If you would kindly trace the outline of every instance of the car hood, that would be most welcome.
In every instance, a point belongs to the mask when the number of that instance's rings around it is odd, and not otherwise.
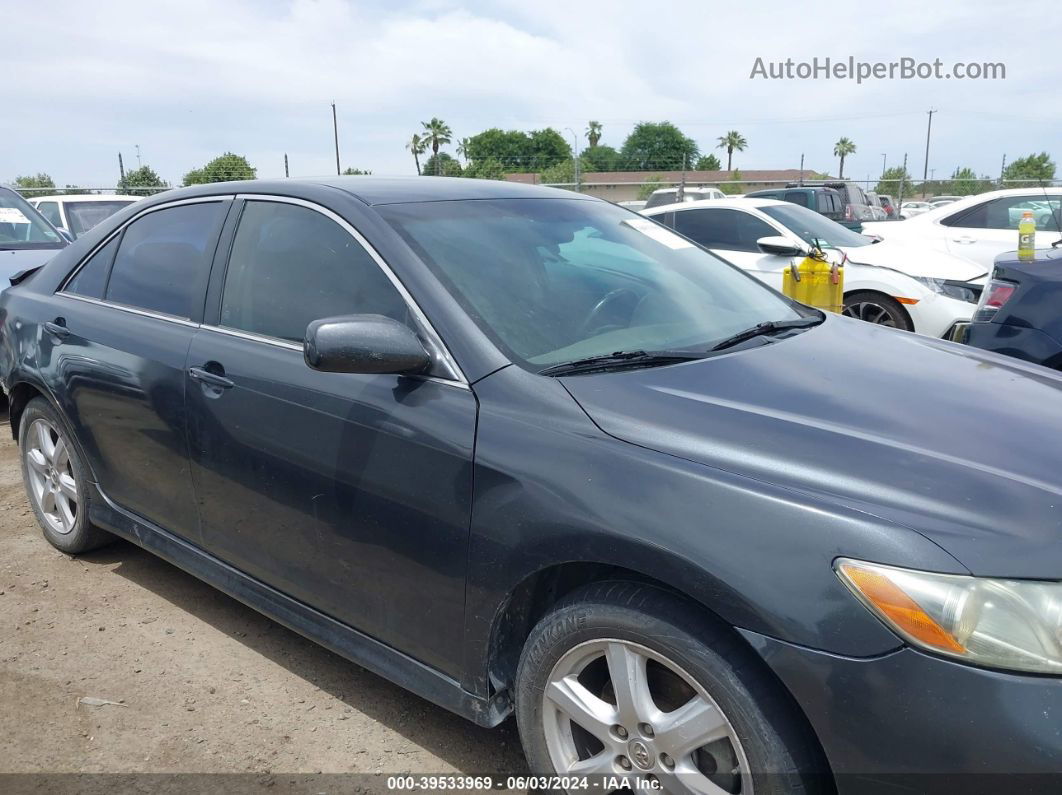
[[[1062,377],[1050,370],[967,347],[832,316],[824,324],[792,337],[703,360],[657,368],[562,378],[566,388],[603,432],[630,443],[807,494],[908,527],[935,541],[976,575],[1062,579]]]
[[[948,280],[970,281],[985,276],[985,269],[969,260],[931,249],[927,246],[906,245],[885,239],[873,245],[842,248],[851,262],[861,264],[889,268],[909,275]]]
[[[9,278],[22,271],[43,265],[63,250],[59,249],[0,250],[0,290],[9,286]]]

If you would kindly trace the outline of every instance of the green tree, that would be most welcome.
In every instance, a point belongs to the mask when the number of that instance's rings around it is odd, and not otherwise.
[[[716,171],[721,170],[721,164],[718,158],[713,154],[707,154],[698,159],[695,166],[696,170]]]
[[[506,172],[505,168],[501,162],[492,158],[487,158],[468,165],[462,173],[462,176],[472,178],[500,180],[504,180]]]
[[[833,152],[835,156],[839,157],[839,171],[838,178],[843,179],[844,175],[843,173],[845,160],[847,156],[855,153],[857,149],[855,143],[846,137],[841,137],[835,145]]]
[[[588,126],[585,132],[585,135],[588,140],[589,148],[594,148],[598,146],[601,138],[603,129],[601,123],[596,121],[589,121]]]
[[[581,169],[585,172],[608,172],[620,170],[621,155],[613,147],[605,145],[596,145],[588,148],[583,151],[580,158]]]
[[[529,151],[533,171],[540,171],[551,167],[565,161],[571,161],[573,155],[571,147],[561,134],[552,128],[533,131],[529,134]]]
[[[530,152],[530,140],[526,133],[514,130],[504,131],[499,128],[490,128],[467,139],[465,150],[470,163],[475,164],[482,160],[492,159],[502,163],[507,171],[512,172],[531,171]]]
[[[908,196],[913,194],[913,185],[911,175],[905,170],[903,166],[894,166],[886,169],[875,188],[875,192],[882,194],[886,194],[897,198],[900,193],[901,179],[903,183],[904,195]]]
[[[182,185],[190,185],[254,179],[256,175],[256,169],[251,166],[245,157],[228,152],[214,159],[201,168],[192,170],[185,174]]]
[[[651,177],[639,187],[636,198],[639,200],[647,200],[652,194],[656,190],[666,187],[663,181],[662,175],[655,175]]]
[[[436,176],[446,176],[457,177],[462,176],[463,170],[459,162],[452,156],[445,152],[439,152],[438,154],[434,154],[425,162],[422,173],[425,175]]]
[[[170,187],[168,183],[160,178],[158,174],[148,165],[143,165],[136,169],[126,172],[124,179],[120,179],[116,187],[117,193],[129,195],[152,195]]]
[[[465,160],[466,164],[468,163],[468,148],[469,138],[466,137],[459,139],[456,149],[457,155]]]
[[[696,162],[699,152],[696,142],[682,133],[675,125],[665,121],[658,123],[638,123],[625,141],[621,150],[622,169],[631,171],[660,170],[677,170],[690,166]]]
[[[1054,179],[1056,167],[1046,151],[1039,154],[1033,154],[1023,158],[1016,159],[1005,168],[1003,175],[1004,186],[1015,187],[1027,186],[1036,182],[1047,182]]]
[[[717,148],[726,149],[728,158],[727,167],[728,172],[732,170],[732,156],[734,151],[744,151],[747,146],[747,140],[737,131],[729,131],[725,135],[718,138]]]
[[[412,153],[415,163],[418,176],[422,174],[419,160],[419,156],[426,151],[426,141],[418,134],[413,134],[410,141],[406,143],[405,148]]]
[[[348,167],[341,173],[344,175],[371,175],[373,171],[369,170],[365,170]]]
[[[575,175],[574,174],[574,164],[572,158],[550,166],[541,172],[541,183],[574,190]]]
[[[745,186],[740,181],[742,177],[740,170],[733,170],[730,176],[732,181],[720,184],[720,189],[724,194],[731,195],[741,194],[745,192]]]
[[[433,153],[433,157],[436,168],[441,167],[441,162],[438,156],[440,147],[451,142],[452,134],[451,128],[444,122],[436,117],[433,117],[429,122],[422,122],[423,132],[423,136]],[[439,171],[434,172],[428,171],[437,175],[442,175]]]
[[[42,172],[35,175],[18,176],[14,179],[13,184],[16,190],[24,196],[30,198],[47,194],[47,189],[55,189],[55,184],[51,176]]]
[[[968,167],[960,167],[955,170],[951,176],[952,181],[948,189],[951,195],[975,195],[992,189],[992,181],[987,177],[978,178],[974,170]]]

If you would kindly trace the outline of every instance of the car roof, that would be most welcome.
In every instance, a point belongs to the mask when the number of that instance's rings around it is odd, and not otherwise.
[[[490,199],[563,198],[602,201],[593,197],[560,189],[507,181],[449,177],[402,176],[330,176],[332,177],[237,181],[187,187],[154,195],[153,199],[164,197],[166,201],[197,196],[243,193],[256,193],[284,195],[324,187],[342,191],[369,205],[458,200]]]
[[[30,199],[30,201],[55,201],[60,202],[71,201],[86,202],[105,201],[139,201],[142,197],[129,195],[113,194],[108,195],[100,194],[65,194],[63,195],[35,196]]]
[[[699,207],[745,209],[758,209],[763,207],[793,205],[791,203],[780,200],[752,197],[754,198],[735,198],[700,200],[691,202],[676,203],[655,207],[640,211],[643,215],[650,216],[679,209],[684,210],[694,209]]]

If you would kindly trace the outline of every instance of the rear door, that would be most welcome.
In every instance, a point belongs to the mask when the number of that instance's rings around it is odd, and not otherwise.
[[[193,476],[202,522],[204,547],[221,559],[277,589],[442,671],[458,674],[462,639],[452,628],[462,625],[476,412],[476,400],[465,383],[445,374],[438,377],[325,373],[307,367],[301,343],[309,322],[327,316],[378,313],[410,325],[425,338],[433,334],[408,297],[352,226],[324,208],[294,200],[250,196],[242,205],[226,267],[215,267],[207,321],[192,343],[189,372],[198,374],[187,382]]]
[[[982,202],[941,219],[939,223],[945,236],[947,249],[950,253],[970,259],[982,266],[987,271],[991,270],[996,256],[1001,253],[1016,250],[1018,243],[1017,225],[1026,209],[1032,211],[1038,224],[1038,246],[1047,246],[1059,237],[1050,208],[1055,208],[1057,216],[1058,196],[1052,196],[1046,199],[1043,193],[1030,192],[1029,194],[1001,197]],[[1046,243],[1040,240],[1039,235],[1047,235]]]
[[[760,238],[787,234],[762,219],[746,211],[730,208],[694,208],[687,210],[676,210],[674,224],[675,230],[705,247],[769,285],[780,290],[782,286],[782,271],[789,263],[789,258],[762,253],[756,244]]]
[[[59,313],[52,320],[54,332],[46,332],[41,341],[42,369],[72,423],[105,496],[121,507],[188,539],[198,539],[198,526],[189,471],[184,397],[186,354],[201,317],[211,260],[230,201],[222,197],[161,206],[142,214],[100,246],[80,266],[59,292]]]

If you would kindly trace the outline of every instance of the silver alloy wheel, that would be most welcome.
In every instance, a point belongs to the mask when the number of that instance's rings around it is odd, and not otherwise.
[[[842,315],[854,318],[867,322],[892,327],[896,327],[894,320],[887,309],[881,305],[873,302],[863,301],[844,306]]]
[[[26,439],[26,450],[27,472],[31,494],[39,511],[53,532],[65,535],[73,531],[78,515],[78,492],[67,445],[59,431],[43,419],[36,419],[28,429]]]
[[[664,791],[747,795],[753,791],[746,755],[731,723],[708,693],[680,666],[651,649],[626,640],[600,639],[581,644],[568,651],[553,668],[543,694],[543,723],[546,744],[555,772],[562,776],[602,776],[629,780],[632,788],[638,786],[634,779],[656,779]]]

